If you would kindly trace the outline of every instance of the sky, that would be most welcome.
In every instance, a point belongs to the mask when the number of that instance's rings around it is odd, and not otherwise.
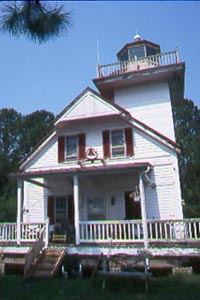
[[[162,52],[172,51],[178,46],[180,60],[186,62],[185,85],[185,98],[191,99],[200,108],[199,74],[200,68],[200,2],[196,1],[174,1],[170,2],[166,1],[98,1],[61,1],[67,11],[71,11],[72,25],[68,33],[57,39],[41,45],[22,38],[17,39],[0,33],[0,108],[13,108],[25,115],[43,109],[52,112],[56,115],[61,111],[88,86],[95,89],[91,79],[96,78],[97,52],[97,43],[99,44],[100,64],[107,64],[117,62],[116,53],[127,43],[132,42],[137,30],[141,38],[160,44]],[[2,7],[1,3],[0,12]]]

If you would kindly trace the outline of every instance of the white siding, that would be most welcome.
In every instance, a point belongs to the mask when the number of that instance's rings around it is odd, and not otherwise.
[[[46,218],[46,189],[37,185],[26,182],[24,184],[24,192],[23,219],[24,222],[28,222],[32,223],[37,222],[44,222]],[[35,179],[43,184],[44,180],[40,178]]]
[[[117,109],[116,109],[111,105],[100,99],[99,97],[95,96],[90,93],[88,93],[73,106],[72,107],[60,120],[66,120],[64,119],[70,120],[82,118],[94,117],[99,116],[113,114],[117,112]],[[59,123],[59,119],[58,122],[56,123]]]
[[[173,152],[137,129],[133,129],[133,135],[135,156],[126,160],[120,160],[120,163],[133,162],[148,162],[152,164],[154,168],[150,176],[150,183],[145,188],[146,195],[147,217],[157,219],[182,218],[182,213],[179,178],[178,172],[177,159]],[[98,176],[85,176],[80,178],[80,219],[87,220],[87,205],[86,200],[89,194],[103,195],[106,203],[106,219],[122,219],[125,217],[124,196],[124,192],[133,190],[135,185],[135,176],[134,169],[132,174],[128,173],[123,175],[103,176],[98,178]],[[100,119],[78,122],[62,130],[61,135],[68,134],[77,134],[81,132],[86,132],[86,148],[92,147],[97,150],[99,157],[103,157],[102,138],[102,130],[124,128],[129,125],[124,121],[116,117],[106,119]],[[47,200],[46,190],[40,187],[29,184],[27,184],[26,191],[26,202],[28,203],[29,211],[27,217],[29,221],[43,221],[46,216],[46,198]],[[57,161],[57,137],[55,137],[32,164],[28,170],[58,169],[62,168],[78,166],[77,163],[65,163],[59,164]],[[57,177],[48,180],[48,184],[53,189],[48,191],[49,194],[70,194],[73,192],[72,187],[72,178],[62,178]],[[112,207],[111,202],[112,195],[116,200],[116,204]],[[151,187],[152,183],[157,184],[155,189]]]
[[[173,122],[170,99],[168,83],[166,82],[161,82],[159,83],[151,83],[127,88],[119,89],[115,91],[115,102],[129,111],[132,115],[132,116],[153,128],[161,133],[174,140],[175,139]]]

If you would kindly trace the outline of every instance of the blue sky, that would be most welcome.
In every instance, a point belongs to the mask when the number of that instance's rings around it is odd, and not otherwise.
[[[97,52],[97,40],[99,41],[100,55],[100,64],[106,64],[116,62],[116,54],[124,44],[132,41],[137,29],[141,37],[159,44],[163,52],[171,51],[178,47],[181,61],[186,61],[185,98],[191,99],[200,107],[199,75],[200,65],[200,1],[170,2],[165,1],[155,2],[148,1],[134,2],[127,1],[97,2],[93,1],[85,2],[68,1],[62,3],[67,9],[72,11],[72,20],[73,24],[68,35],[42,45],[36,44],[23,38],[17,39],[0,34],[0,83],[1,87],[0,98],[0,108],[13,108],[22,113],[27,114],[40,109],[51,111],[57,114],[87,86],[94,88],[92,81],[96,76]]]

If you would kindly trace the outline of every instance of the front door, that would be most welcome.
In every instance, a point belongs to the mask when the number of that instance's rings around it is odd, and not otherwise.
[[[124,196],[125,200],[125,207],[126,219],[141,219],[141,205],[140,201],[136,200],[132,195],[132,192],[125,192]]]
[[[48,199],[48,216],[50,219],[50,225],[54,225],[55,229],[58,233],[64,233],[70,229],[74,227],[74,206],[73,195],[70,195],[66,196],[49,196]]]

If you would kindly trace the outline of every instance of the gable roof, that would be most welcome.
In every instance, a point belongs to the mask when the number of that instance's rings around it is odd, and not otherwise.
[[[123,109],[119,106],[104,98],[98,93],[92,89],[88,87],[83,91],[83,92],[70,103],[59,115],[57,119],[54,123],[56,127],[61,123],[74,120],[86,119],[98,117],[103,117],[113,115],[117,115],[121,113],[122,113]]]
[[[181,151],[181,147],[175,142],[157,131],[144,123],[135,118],[126,110],[117,104],[110,101],[100,95],[99,93],[88,87],[85,89],[59,114],[54,124],[55,125],[54,129],[50,131],[48,135],[40,141],[30,154],[23,159],[20,169],[22,169],[33,159],[34,159],[38,152],[46,146],[56,135],[56,128],[64,122],[75,120],[85,119],[97,117],[107,117],[111,115],[115,115],[118,116],[129,124],[129,125],[150,137],[165,146],[169,149],[178,153],[182,152]],[[94,115],[92,114],[78,115],[77,112],[86,105],[85,100],[88,104],[90,102],[91,106],[94,101],[97,101],[99,105],[96,106],[97,109]],[[104,115],[103,111],[107,111]],[[77,106],[80,109],[76,110]]]

